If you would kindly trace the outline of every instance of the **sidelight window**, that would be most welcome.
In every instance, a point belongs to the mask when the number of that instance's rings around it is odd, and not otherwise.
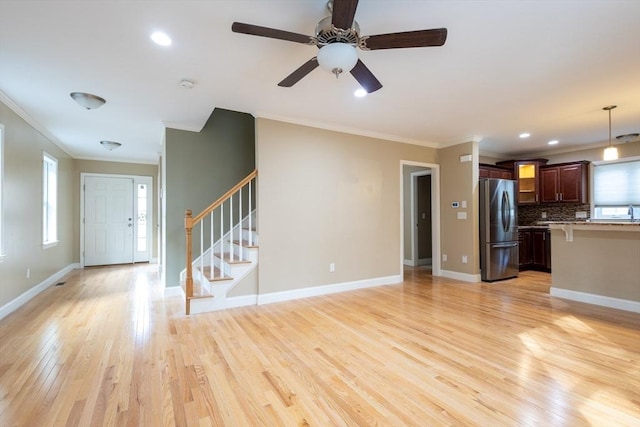
[[[58,241],[57,234],[57,188],[58,166],[58,160],[45,152],[43,154],[43,245],[45,248],[56,245]]]

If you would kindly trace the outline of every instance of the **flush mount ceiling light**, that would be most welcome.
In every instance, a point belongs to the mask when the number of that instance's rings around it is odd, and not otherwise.
[[[527,132],[524,132],[519,135],[519,138],[523,139],[528,138],[532,135],[531,134]]]
[[[607,161],[614,160],[618,159],[618,151],[616,147],[612,145],[611,134],[611,110],[616,108],[616,105],[611,105],[609,106],[603,107],[603,111],[604,110],[608,111],[609,121],[609,141],[608,145],[605,149],[603,155],[603,160]]]
[[[70,97],[75,100],[78,104],[87,109],[95,109],[100,107],[106,103],[106,100],[98,96],[92,94],[81,92],[70,92]]]
[[[100,143],[104,148],[110,151],[112,151],[120,147],[122,144],[118,142],[105,140],[100,141]]]
[[[160,31],[155,31],[157,32],[152,33],[150,37],[153,42],[161,46],[169,46],[173,43],[172,42],[171,38],[165,33]]]

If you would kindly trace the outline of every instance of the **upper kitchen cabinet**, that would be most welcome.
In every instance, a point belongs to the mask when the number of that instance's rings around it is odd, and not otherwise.
[[[506,179],[513,180],[513,173],[511,168],[500,167],[493,165],[480,163],[479,166],[479,178],[491,178]]]
[[[540,168],[540,198],[542,203],[588,203],[588,180],[589,162],[584,161],[544,166]]]
[[[518,180],[518,204],[523,205],[540,204],[540,167],[546,165],[548,160],[544,159],[531,159],[529,160],[512,160],[499,162],[495,165],[510,167],[513,169],[513,179]]]

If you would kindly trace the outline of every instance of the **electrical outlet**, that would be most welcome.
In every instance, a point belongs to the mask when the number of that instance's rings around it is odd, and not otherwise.
[[[330,263],[329,266],[329,272],[333,273],[334,271],[335,273],[335,263]]]
[[[541,212],[541,219],[546,219],[547,217],[547,213],[545,212]]]
[[[447,261],[447,254],[443,254],[442,257],[442,261],[445,262]]]
[[[27,268],[26,271],[26,278],[30,278],[30,268]]]
[[[462,258],[462,263],[466,264],[468,260],[467,256],[465,255],[463,255]]]

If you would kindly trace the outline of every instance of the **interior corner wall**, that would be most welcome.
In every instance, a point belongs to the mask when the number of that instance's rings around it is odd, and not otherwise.
[[[440,165],[441,187],[441,230],[442,256],[447,255],[447,261],[442,261],[442,270],[448,272],[459,273],[463,275],[477,275],[479,266],[478,235],[478,222],[477,183],[478,178],[477,165],[477,142],[469,142],[437,150]],[[473,155],[472,161],[460,162],[460,156]],[[466,213],[466,219],[458,219],[458,213]],[[460,207],[456,208],[452,207],[452,202],[458,202]],[[466,201],[468,208],[461,208],[462,201]],[[467,263],[462,262],[462,256],[467,256]]]
[[[0,101],[0,121],[4,126],[3,227],[3,244],[5,256],[0,263],[0,309],[25,293],[44,283],[56,274],[72,266],[80,260],[74,256],[74,222],[76,206],[73,202],[74,188],[77,184],[73,174],[73,159]],[[59,243],[54,246],[43,250],[42,241],[42,162],[43,150],[58,160],[57,229]]]
[[[179,272],[185,268],[185,238],[184,219],[185,211],[189,209],[196,215],[216,200],[255,169],[255,119],[249,114],[231,111],[216,108],[200,133],[166,128],[165,154],[166,204],[166,233],[165,237],[166,263],[166,286],[179,286]]]
[[[258,197],[258,229],[260,234],[259,291],[261,295],[307,288],[401,275],[401,215],[400,196],[401,186],[400,161],[405,160],[428,163],[436,163],[437,150],[431,148],[388,141],[264,119],[257,119]],[[335,272],[329,272],[329,263],[335,263]]]

